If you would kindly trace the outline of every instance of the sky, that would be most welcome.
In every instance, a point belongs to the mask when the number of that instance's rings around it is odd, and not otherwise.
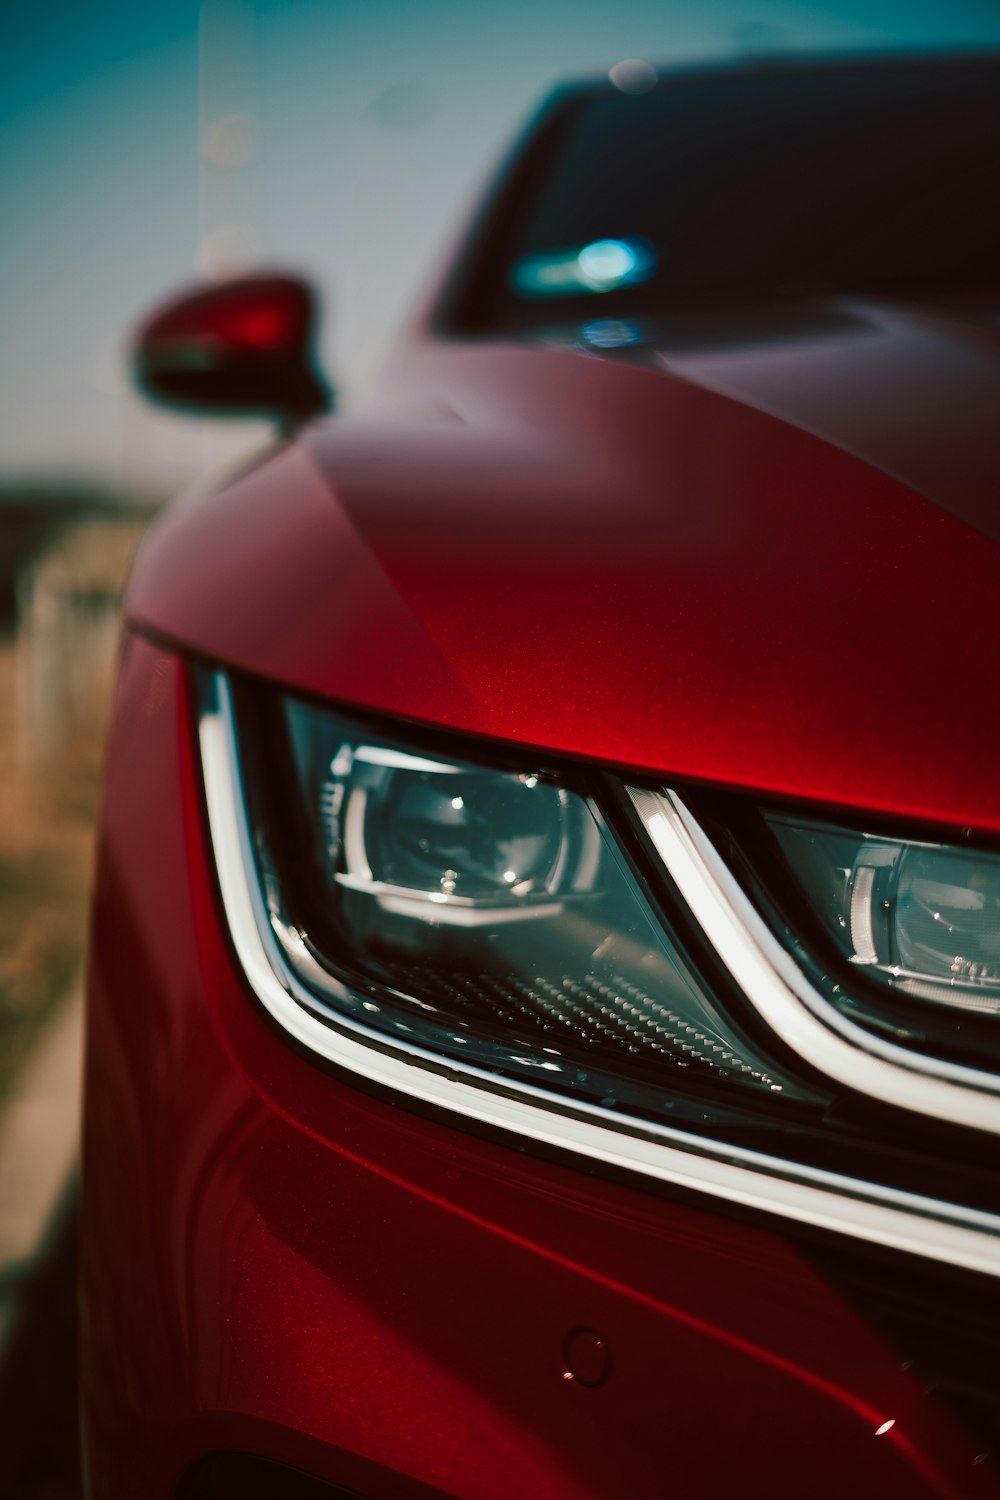
[[[162,492],[261,436],[254,424],[206,424],[154,410],[130,391],[125,354],[130,327],[165,295],[200,275],[251,264],[289,266],[308,272],[324,298],[323,355],[347,402],[363,397],[397,324],[448,244],[481,179],[534,104],[560,78],[599,73],[625,57],[662,63],[742,53],[1000,45],[1000,0],[525,0],[87,0],[35,0],[0,23],[0,341],[0,476],[64,476]]]

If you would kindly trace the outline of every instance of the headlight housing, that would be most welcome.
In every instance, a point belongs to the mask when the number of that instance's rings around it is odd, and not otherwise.
[[[821,933],[824,920],[803,872],[791,878],[777,830],[743,799],[705,800],[705,826],[674,792],[622,787],[606,776],[466,749],[429,732],[405,734],[212,673],[197,674],[200,737],[209,822],[229,929],[251,987],[281,1026],[326,1061],[413,1099],[687,1189],[1000,1275],[1000,1192],[991,1152],[964,1127],[1000,1132],[1000,1076],[882,1036],[834,1003],[839,986],[815,967],[810,943],[770,900],[758,834],[768,829],[771,857]],[[756,833],[747,839],[741,820],[750,808]],[[728,805],[731,827],[715,820]]]
[[[677,934],[650,900],[624,846],[590,795],[524,758],[505,769],[431,752],[327,709],[288,698],[257,712],[246,702],[247,743],[264,751],[258,763],[247,757],[252,815],[270,922],[286,961],[313,993],[315,1003],[342,1015],[346,1005],[374,1025],[422,1041],[439,1056],[477,1060],[501,1074],[545,1076],[546,1084],[598,1100],[621,1099],[654,1116],[672,1082],[704,1112],[706,1098],[727,1102],[729,1093],[811,1099],[809,1090],[760,1049],[708,991]]]

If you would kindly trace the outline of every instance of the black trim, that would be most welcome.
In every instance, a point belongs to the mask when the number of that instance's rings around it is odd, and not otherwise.
[[[364,1500],[360,1493],[272,1459],[244,1452],[220,1452],[203,1457],[184,1475],[174,1493],[174,1500]]]

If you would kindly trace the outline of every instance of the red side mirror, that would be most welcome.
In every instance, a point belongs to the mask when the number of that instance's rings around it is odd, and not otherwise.
[[[318,319],[317,297],[305,282],[288,275],[257,275],[199,289],[171,300],[140,328],[133,347],[133,370],[138,387],[154,401],[210,415],[270,415],[289,427],[328,409],[333,404],[330,389],[314,364],[314,349]]]

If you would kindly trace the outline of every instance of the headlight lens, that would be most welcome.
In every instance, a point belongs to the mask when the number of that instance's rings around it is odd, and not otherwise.
[[[834,829],[823,825],[772,815],[767,819],[805,892],[838,948],[867,978],[889,991],[943,1007],[995,1016],[1000,1012],[1000,857],[980,851],[896,840]]]
[[[534,766],[498,770],[427,753],[324,709],[285,699],[276,735],[271,702],[260,717],[270,721],[271,753],[248,778],[270,919],[287,961],[320,1004],[430,1045],[436,1051],[527,1077],[544,1073],[548,1085],[595,1092],[594,1068],[623,1076],[658,1096],[665,1086],[752,1091],[760,1096],[809,1097],[719,1006],[649,899],[622,846],[590,799]],[[623,1097],[606,1077],[596,1091],[605,1102]],[[267,733],[249,733],[247,742],[260,744]]]
[[[554,902],[592,893],[600,854],[598,833],[581,800],[529,773],[506,775],[417,756],[382,745],[360,744],[348,733],[323,765],[315,765],[315,722],[292,707],[290,715],[299,773],[313,799],[321,833],[324,871],[333,884],[371,896],[380,909],[437,926],[481,926],[496,922],[527,920],[551,912]]]

